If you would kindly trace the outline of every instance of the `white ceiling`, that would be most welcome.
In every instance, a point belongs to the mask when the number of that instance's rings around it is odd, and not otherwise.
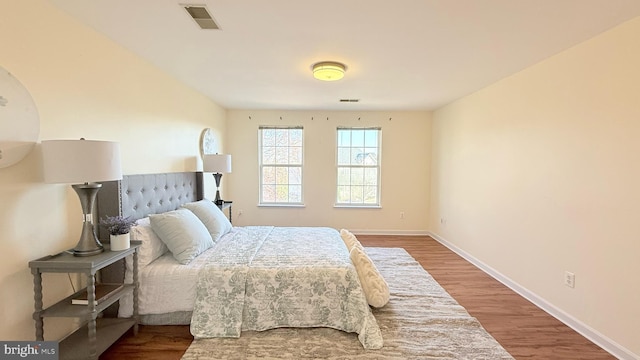
[[[227,109],[396,110],[431,110],[473,92],[613,27],[640,14],[640,0],[315,0],[187,0],[187,4],[205,4],[222,30],[201,30],[176,0],[50,0],[54,5],[209,97]],[[311,77],[311,64],[327,60],[344,62],[348,67],[345,78],[335,82],[322,82]],[[360,99],[360,103],[340,103],[338,99]]]

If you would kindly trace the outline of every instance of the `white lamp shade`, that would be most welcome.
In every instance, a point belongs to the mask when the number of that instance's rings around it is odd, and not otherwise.
[[[81,140],[52,140],[42,141],[44,179],[46,183],[79,183],[105,181],[122,179],[122,174],[120,160],[120,150],[119,143],[107,141]]]
[[[231,159],[231,155],[227,154],[205,154],[203,160],[203,169],[205,172],[224,173],[232,173]]]

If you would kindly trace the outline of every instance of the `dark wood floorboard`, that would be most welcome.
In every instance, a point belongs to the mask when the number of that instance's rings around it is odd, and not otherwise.
[[[494,279],[428,236],[361,236],[357,238],[366,246],[389,247],[403,247],[473,316],[477,318],[491,335],[516,359],[558,359],[567,360],[616,359],[614,357]],[[163,360],[180,359],[192,341],[188,326],[141,326],[138,335],[127,334],[102,355],[100,359],[136,359]]]

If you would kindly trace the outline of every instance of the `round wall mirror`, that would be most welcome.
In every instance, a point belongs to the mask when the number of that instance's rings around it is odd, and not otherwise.
[[[210,128],[206,128],[202,130],[200,138],[200,152],[202,159],[207,154],[215,154],[217,145],[215,139],[214,131]]]
[[[31,96],[25,87],[14,77],[8,72],[4,68],[0,67],[0,168],[8,167],[18,162],[28,155],[35,145],[39,136],[40,124],[37,109]]]

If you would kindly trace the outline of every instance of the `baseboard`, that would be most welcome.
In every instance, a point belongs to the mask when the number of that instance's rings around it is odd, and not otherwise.
[[[515,282],[458,247],[449,242],[437,234],[428,231],[428,235],[440,243],[465,259],[478,268],[537,306],[541,309],[582,335],[614,356],[623,360],[640,360],[640,356],[625,348],[557,307]]]
[[[355,235],[387,235],[410,236],[430,236],[430,232],[426,230],[374,230],[368,229],[364,230],[352,229],[348,229]]]

